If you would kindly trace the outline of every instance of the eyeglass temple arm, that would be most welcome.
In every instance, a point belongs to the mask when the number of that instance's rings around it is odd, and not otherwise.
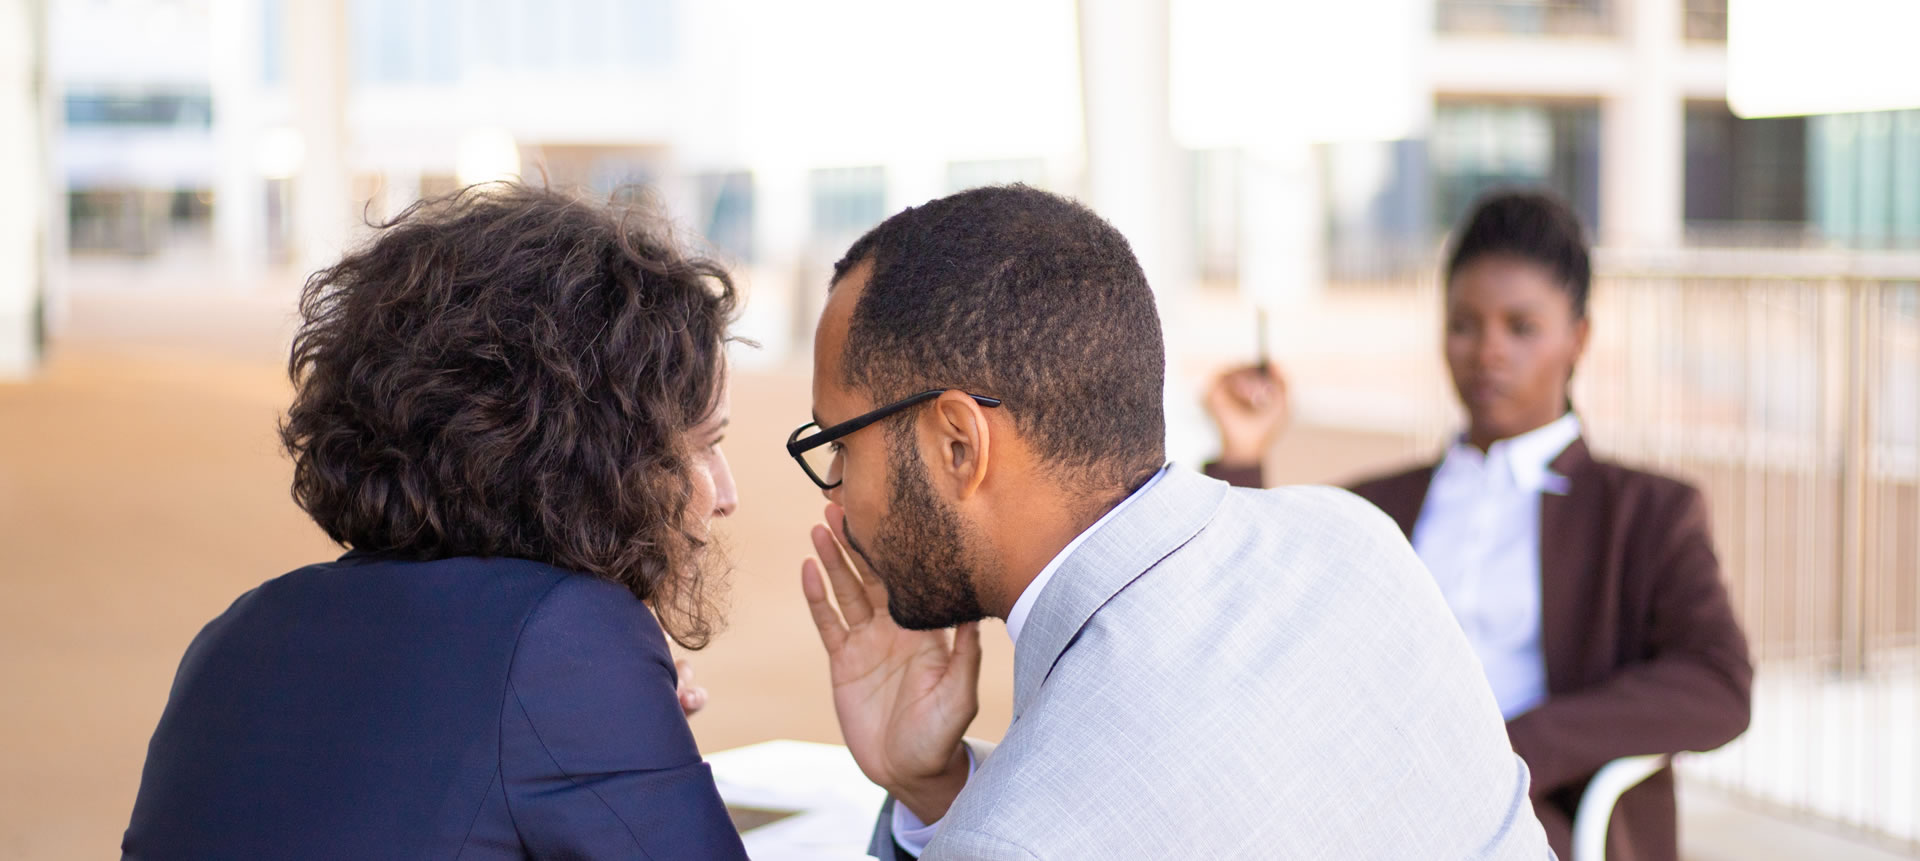
[[[947,390],[930,390],[911,397],[884,408],[856,418],[833,428],[834,433],[829,437],[824,429],[805,440],[790,439],[786,446],[790,455],[798,456],[823,444],[858,431],[911,406],[943,394]],[[994,408],[1003,405],[1001,399],[980,395],[967,395],[983,407]]]

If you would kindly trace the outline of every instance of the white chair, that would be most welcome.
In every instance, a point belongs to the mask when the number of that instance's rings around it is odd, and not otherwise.
[[[1604,861],[1609,823],[1615,806],[1622,795],[1668,765],[1672,757],[1666,754],[1623,757],[1610,762],[1599,770],[1587,786],[1580,802],[1573,824],[1571,861]]]

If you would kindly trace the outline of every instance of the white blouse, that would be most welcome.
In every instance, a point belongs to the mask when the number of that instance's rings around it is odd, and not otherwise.
[[[1479,658],[1503,715],[1509,720],[1535,706],[1546,697],[1546,675],[1541,643],[1541,494],[1567,492],[1566,478],[1550,471],[1549,464],[1582,434],[1579,420],[1570,413],[1546,426],[1493,444],[1485,454],[1462,441],[1452,445],[1434,475],[1413,532],[1412,545],[1432,573],[1442,593]]]

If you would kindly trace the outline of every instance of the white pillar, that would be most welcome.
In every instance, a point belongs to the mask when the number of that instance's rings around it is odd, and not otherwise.
[[[1188,209],[1179,193],[1180,151],[1173,140],[1169,101],[1169,0],[1081,0],[1078,5],[1082,95],[1087,158],[1085,202],[1125,234],[1162,303],[1184,291],[1191,279],[1182,214]]]
[[[811,219],[807,170],[803,167],[783,163],[755,165],[752,170],[754,189],[754,239],[757,262],[764,266],[789,267],[796,266],[805,255]]]
[[[1316,297],[1323,278],[1323,236],[1318,175],[1312,147],[1302,138],[1291,144],[1272,144],[1246,149],[1242,164],[1242,218],[1239,243],[1239,275],[1242,294],[1260,306],[1297,304]]]
[[[0,5],[0,188],[8,189],[14,202],[0,206],[0,379],[20,379],[32,374],[40,362],[39,311],[42,283],[42,217],[46,199],[44,163],[40,150],[41,110],[36,89],[37,69],[43,66],[40,3],[18,2]]]
[[[265,184],[257,169],[260,123],[259,109],[263,86],[263,22],[259,0],[213,0],[209,10],[211,37],[210,75],[213,103],[213,134],[216,157],[212,219],[215,256],[222,274],[232,283],[250,286],[258,282],[265,259]]]
[[[345,105],[347,80],[346,8],[344,0],[286,0],[286,42],[294,111],[305,154],[293,184],[296,263],[302,274],[332,264],[345,247],[353,220],[346,155]]]
[[[1193,467],[1213,444],[1213,433],[1198,406],[1201,380],[1184,376],[1181,361],[1189,335],[1183,323],[1183,300],[1195,279],[1185,215],[1191,207],[1182,195],[1183,154],[1174,141],[1170,110],[1170,0],[1082,0],[1077,4],[1085,151],[1085,202],[1126,236],[1156,295],[1169,362],[1165,378],[1166,449],[1170,459]]]
[[[826,290],[822,267],[831,265],[834,260],[816,261],[809,240],[811,222],[808,169],[788,161],[753,164],[754,272],[761,274],[750,287],[758,291],[747,307],[742,333],[762,343],[769,360],[793,358],[809,359],[814,324]]]
[[[1631,53],[1629,72],[1621,88],[1606,100],[1602,112],[1602,140],[1600,238],[1604,244],[1640,248],[1677,246],[1683,238],[1684,194],[1684,105],[1677,68],[1682,48],[1682,11],[1678,0],[1631,0],[1622,5],[1621,34]]]

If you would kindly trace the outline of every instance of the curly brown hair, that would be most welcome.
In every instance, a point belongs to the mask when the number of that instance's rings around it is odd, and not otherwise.
[[[304,322],[293,343],[288,369],[297,393],[279,433],[294,462],[293,498],[336,542],[362,552],[418,560],[474,556],[532,559],[620,583],[651,605],[664,630],[684,647],[702,648],[716,630],[705,541],[692,527],[689,430],[717,409],[738,294],[724,268],[676,248],[656,215],[541,188],[498,182],[416,204],[380,228],[372,241],[307,280],[300,305]]]

